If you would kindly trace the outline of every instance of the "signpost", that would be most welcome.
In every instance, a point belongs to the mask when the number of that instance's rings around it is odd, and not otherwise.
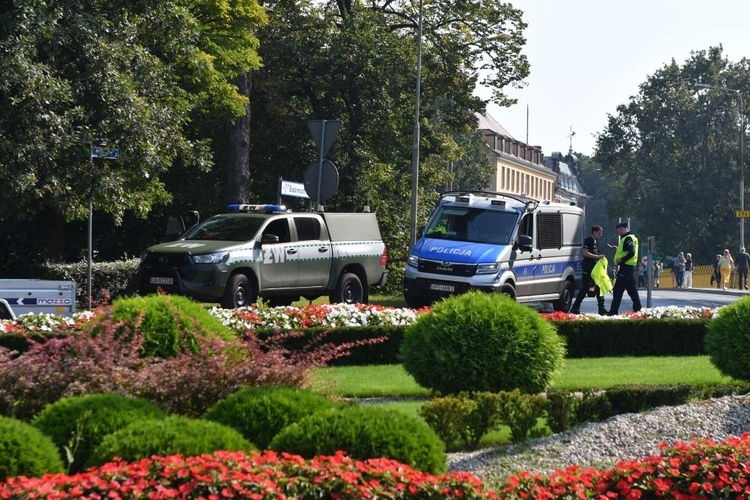
[[[750,218],[750,210],[736,210],[735,213],[735,217],[738,218]]]
[[[317,147],[319,152],[319,160],[316,172],[311,172],[312,168],[314,164],[309,166],[305,177],[305,189],[312,199],[314,192],[317,207],[316,210],[320,211],[321,207],[320,203],[321,199],[324,172],[332,176],[331,167],[335,173],[336,181],[334,193],[338,186],[338,174],[331,162],[324,164],[328,160],[324,160],[327,153],[330,149],[336,137],[342,126],[343,122],[339,120],[308,120],[308,128]],[[317,182],[312,179],[308,179],[308,172],[314,177],[317,173]],[[313,184],[318,189],[308,189],[309,184]]]

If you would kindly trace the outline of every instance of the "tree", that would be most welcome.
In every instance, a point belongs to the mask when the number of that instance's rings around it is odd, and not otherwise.
[[[732,88],[747,93],[750,88],[750,66],[746,58],[734,65],[722,56],[722,47],[713,47],[706,51],[693,52],[682,67],[673,61],[657,71],[641,85],[638,95],[631,98],[628,104],[618,106],[616,115],[609,116],[607,128],[597,137],[595,157],[603,173],[613,178],[613,195],[611,208],[615,213],[634,217],[642,234],[655,235],[659,249],[668,255],[675,255],[679,251],[690,251],[699,262],[710,262],[717,249],[738,246],[736,221],[734,211],[739,205],[735,187],[739,178],[739,119],[736,98],[732,93],[700,93],[695,89],[698,83]]]
[[[209,142],[191,134],[193,120],[225,122],[243,113],[248,99],[240,94],[228,79],[259,65],[251,29],[265,22],[263,12],[254,1],[205,0],[196,2],[126,0],[81,2],[74,0],[61,2],[22,0],[0,7],[0,99],[6,106],[0,118],[0,182],[9,187],[0,202],[0,208],[6,216],[37,213],[49,225],[47,258],[60,258],[63,250],[63,222],[86,217],[89,200],[119,223],[127,210],[143,216],[156,205],[171,199],[161,177],[176,163],[188,170],[208,170],[213,165]],[[89,157],[89,147],[106,141],[106,148],[118,148],[120,156],[116,162],[94,161]]]

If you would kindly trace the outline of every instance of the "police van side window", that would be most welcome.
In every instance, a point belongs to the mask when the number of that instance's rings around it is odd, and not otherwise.
[[[562,214],[558,213],[537,213],[537,220],[538,232],[537,245],[538,249],[558,249],[562,247],[563,240],[562,231]]]
[[[290,242],[289,228],[287,219],[276,219],[268,224],[266,228],[263,232],[264,235],[271,234],[278,236],[279,240],[279,243],[285,243]]]
[[[320,240],[321,230],[320,222],[316,219],[311,217],[296,217],[294,220],[298,241]]]

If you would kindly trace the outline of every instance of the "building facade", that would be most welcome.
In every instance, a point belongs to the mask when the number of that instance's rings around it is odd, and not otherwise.
[[[490,115],[477,113],[478,127],[483,134],[491,152],[494,173],[489,190],[516,194],[540,201],[545,200],[560,202],[581,204],[585,196],[578,180],[575,167],[564,162],[568,157],[563,158],[559,153],[553,153],[553,157],[544,157],[541,146],[532,146],[516,139]]]

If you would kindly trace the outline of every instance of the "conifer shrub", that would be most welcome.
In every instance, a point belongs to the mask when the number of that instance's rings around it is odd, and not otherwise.
[[[445,472],[447,465],[444,444],[434,431],[423,421],[418,418],[395,410],[369,406],[359,406],[355,405],[331,409],[313,414],[285,428],[277,434],[271,442],[269,447],[274,450],[287,452],[309,458],[319,455],[333,455],[339,450],[344,450],[351,458],[362,459],[381,457],[393,459],[423,471],[434,473]]]
[[[99,444],[106,435],[121,429],[132,423],[148,419],[162,419],[166,416],[158,407],[143,399],[128,397],[113,393],[65,397],[48,406],[33,420],[32,424],[52,439],[68,466],[70,472],[79,472],[83,471],[95,446]]]
[[[315,412],[338,406],[324,396],[307,390],[284,386],[259,386],[242,389],[212,406],[204,415],[203,419],[217,422],[236,429],[247,439],[262,449],[266,448],[276,434],[287,426]]]
[[[0,482],[8,478],[17,476],[38,477],[46,473],[58,473],[64,471],[63,463],[58,453],[57,448],[50,437],[45,435],[38,429],[27,423],[14,418],[0,417]]]
[[[718,315],[708,324],[708,332],[704,338],[705,346],[711,362],[721,373],[739,380],[750,381],[750,297],[744,297],[728,305],[721,307],[718,311]]]
[[[534,310],[503,295],[473,291],[453,296],[437,303],[429,313],[421,315],[407,331],[401,349],[404,367],[421,386],[435,390],[444,395],[463,392],[496,392],[518,390],[527,393],[537,393],[545,390],[562,365],[565,351],[563,339],[557,334],[554,326]]]
[[[198,337],[219,337],[225,340],[230,340],[236,337],[235,332],[223,325],[220,319],[212,315],[199,303],[185,297],[160,294],[155,294],[142,297],[135,297],[118,299],[113,302],[113,319],[118,322],[129,322],[145,336],[142,354],[146,356],[171,357],[178,353],[198,353]]]
[[[107,435],[93,451],[88,465],[102,465],[117,457],[129,462],[135,461],[155,455],[164,456],[179,454],[186,456],[194,456],[221,451],[246,451],[258,450],[255,446],[244,438],[238,431],[219,423],[179,416],[171,416],[163,419],[135,422],[122,429]]]

